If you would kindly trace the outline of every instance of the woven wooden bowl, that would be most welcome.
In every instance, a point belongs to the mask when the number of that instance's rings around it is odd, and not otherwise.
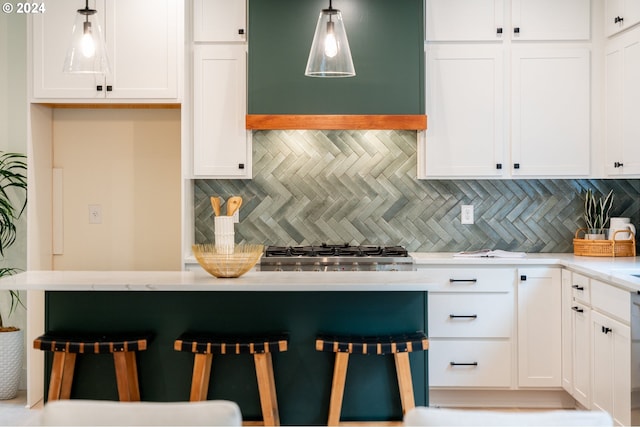
[[[237,278],[249,271],[255,266],[263,253],[264,246],[252,244],[236,245],[233,253],[229,254],[218,253],[214,244],[196,244],[191,247],[198,262],[207,272],[216,277],[221,278]]]

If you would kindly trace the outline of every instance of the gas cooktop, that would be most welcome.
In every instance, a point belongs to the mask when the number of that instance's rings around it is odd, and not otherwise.
[[[346,244],[328,244],[324,243],[319,245],[295,246],[267,246],[264,255],[260,261],[260,270],[265,271],[396,271],[400,270],[407,271],[413,270],[413,259],[408,255],[408,251],[403,246],[352,245]]]

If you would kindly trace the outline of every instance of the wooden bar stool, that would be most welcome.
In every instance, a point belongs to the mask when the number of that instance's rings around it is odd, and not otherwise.
[[[76,354],[100,354],[113,353],[119,401],[140,401],[140,395],[136,359],[136,351],[145,351],[153,335],[148,333],[106,334],[47,333],[33,340],[34,349],[53,352],[53,361],[48,394],[48,400],[70,399],[76,359]]]
[[[213,355],[238,354],[253,354],[255,366],[264,425],[280,426],[272,359],[272,353],[287,351],[288,343],[288,335],[284,333],[271,335],[247,336],[228,336],[209,333],[197,333],[185,332],[175,340],[174,346],[175,350],[195,353],[194,364],[190,397],[190,401],[202,401],[207,399],[211,368]]]
[[[409,359],[409,353],[415,351],[423,351],[428,349],[428,339],[422,331],[413,333],[388,336],[342,336],[318,335],[316,341],[316,350],[336,353],[331,392],[328,422],[329,426],[339,425],[348,364],[349,354],[368,354],[379,355],[390,354],[394,355],[396,371],[402,406],[403,415],[409,410],[415,408],[415,403]]]

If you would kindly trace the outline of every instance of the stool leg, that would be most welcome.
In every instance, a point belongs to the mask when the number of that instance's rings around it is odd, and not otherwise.
[[[410,369],[409,356],[409,352],[404,352],[400,353],[394,353],[395,364],[403,412],[403,416],[409,410],[414,408],[415,404],[411,373]]]
[[[125,351],[113,352],[114,362],[119,398],[120,401],[140,401],[140,397],[137,372],[137,368],[135,356],[135,352]]]
[[[334,372],[333,376],[329,410],[328,425],[331,426],[335,426],[339,425],[340,417],[348,364],[349,353],[343,352],[337,352],[335,359]]]
[[[54,351],[54,357],[52,367],[49,389],[48,396],[48,400],[70,399],[70,397],[75,365],[76,355],[75,353],[71,353],[56,351]]]
[[[273,368],[271,353],[254,353],[254,359],[262,411],[264,424],[266,426],[279,426],[280,422],[278,409]]]
[[[194,364],[190,397],[190,401],[205,401],[207,398],[213,354],[203,354],[197,353],[194,358]]]

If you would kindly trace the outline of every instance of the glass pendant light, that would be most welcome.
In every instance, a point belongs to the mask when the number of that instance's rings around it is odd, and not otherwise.
[[[313,77],[352,77],[356,75],[353,63],[342,16],[340,11],[332,8],[332,4],[330,0],[328,9],[324,9],[320,12],[306,68],[305,75]]]
[[[89,0],[86,0],[85,8],[77,10],[76,17],[72,32],[71,44],[67,52],[63,68],[63,72],[74,73],[96,73],[104,74],[110,71],[109,63],[106,52],[102,30],[96,19],[97,10],[89,8],[88,4]]]

